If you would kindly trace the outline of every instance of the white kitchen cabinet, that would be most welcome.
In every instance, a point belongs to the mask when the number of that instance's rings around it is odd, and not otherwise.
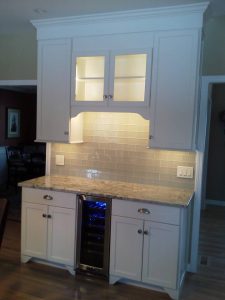
[[[111,229],[111,247],[110,270],[110,274],[113,274],[114,276],[118,276],[140,281],[141,280],[142,262],[142,243],[143,238],[142,234],[137,233],[140,229],[143,233],[143,221],[141,220],[123,217],[117,216],[112,216]]]
[[[142,281],[146,283],[153,284],[168,288],[175,289],[177,285],[178,271],[177,265],[178,267],[179,251],[179,227],[176,225],[166,224],[148,221],[144,221],[143,242],[143,258],[142,277]]]
[[[77,135],[79,138],[78,142],[82,141],[81,135],[82,127],[80,124],[82,121],[81,119],[77,120],[75,118],[71,119],[70,108],[70,96],[71,60],[71,39],[54,39],[56,40],[38,41],[38,75],[37,98],[37,136],[35,140],[45,142],[77,142]]]
[[[80,53],[75,52],[74,65],[76,66],[75,77],[75,88],[74,99],[76,104],[82,105],[89,105],[98,102],[105,106],[118,105],[131,105],[142,105],[149,106],[150,79],[151,69],[151,59],[152,55],[150,50],[123,50],[115,52],[110,50],[103,52],[94,51],[94,53],[85,51]]]
[[[116,34],[108,36],[104,35],[74,38],[73,47],[72,92],[73,93],[72,112],[77,113],[83,111],[87,111],[138,112],[148,118],[149,113],[151,82],[153,37],[153,33],[149,32],[148,33]]]
[[[198,89],[201,35],[203,24],[203,15],[209,3],[205,2],[185,5],[176,5],[140,10],[64,18],[32,21],[38,32],[38,85],[37,140],[52,142],[75,142],[74,133],[73,118],[82,112],[91,111],[124,112],[138,113],[150,121],[150,147],[166,149],[195,150],[195,143],[198,97]]]
[[[159,32],[156,34],[154,48],[152,95],[150,111],[150,148],[156,148],[191,150],[195,149],[195,140],[196,126],[199,70],[200,36],[200,30],[180,30],[176,31]]]
[[[187,217],[184,212],[185,208],[173,207],[140,202],[126,201],[113,199],[112,206],[111,242],[110,253],[110,282],[113,283],[121,279],[128,279],[134,281],[143,283],[150,287],[153,286],[165,291],[174,299],[178,299],[187,264],[187,259],[185,247],[187,238],[186,231]],[[167,218],[164,217],[167,211]]]
[[[21,258],[24,263],[31,259],[41,259],[48,262],[55,263],[65,266],[71,273],[74,273],[75,241],[75,226],[76,198],[73,194],[26,188],[23,188],[22,199],[22,228],[21,251]]]

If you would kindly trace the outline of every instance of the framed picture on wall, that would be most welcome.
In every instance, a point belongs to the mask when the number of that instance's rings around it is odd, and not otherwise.
[[[6,129],[6,137],[9,138],[16,138],[20,137],[20,110],[18,109],[11,108],[7,108],[7,115],[6,122],[7,120]]]

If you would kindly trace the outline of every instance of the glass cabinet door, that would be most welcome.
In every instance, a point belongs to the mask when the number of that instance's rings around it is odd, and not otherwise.
[[[110,88],[113,92],[110,98],[114,101],[144,102],[146,94],[147,60],[147,53],[143,53],[139,54],[132,54],[114,55],[114,77],[112,81],[113,88]]]
[[[107,89],[105,82],[106,56],[96,55],[98,56],[77,56],[75,64],[76,68],[75,79],[75,99],[73,100],[80,101],[102,101],[106,99]]]
[[[148,97],[150,88],[150,71],[151,69],[149,55],[148,51],[145,51],[137,53],[130,52],[126,53],[122,52],[115,52],[107,51],[103,54],[97,52],[92,55],[94,53],[89,53],[78,55],[76,55],[75,64],[75,91],[74,100],[80,102],[80,104],[85,102],[104,103],[108,105],[115,103],[120,104],[127,102],[131,102],[140,104],[145,102]]]

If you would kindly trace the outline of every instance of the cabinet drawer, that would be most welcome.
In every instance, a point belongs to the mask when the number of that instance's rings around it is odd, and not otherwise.
[[[112,215],[122,216],[139,219],[147,220],[164,223],[171,224],[179,225],[180,221],[180,208],[178,207],[174,207],[165,205],[155,204],[138,201],[132,201],[113,199],[112,204]]]
[[[75,208],[76,195],[71,193],[58,192],[49,190],[36,189],[30,188],[23,188],[22,191],[22,197],[23,201],[33,203],[45,204],[49,205],[54,206],[69,208]]]

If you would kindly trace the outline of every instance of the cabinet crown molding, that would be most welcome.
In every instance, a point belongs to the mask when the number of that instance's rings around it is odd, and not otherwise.
[[[125,32],[133,32],[148,31],[191,28],[202,28],[203,16],[210,2],[200,2],[191,4],[156,7],[145,9],[132,10],[106,13],[100,13],[78,16],[54,18],[34,20],[30,21],[37,30],[37,39],[59,38],[64,37],[70,37],[85,35],[94,34],[92,35],[101,34],[109,34]],[[136,22],[134,21],[138,21],[138,27]]]

